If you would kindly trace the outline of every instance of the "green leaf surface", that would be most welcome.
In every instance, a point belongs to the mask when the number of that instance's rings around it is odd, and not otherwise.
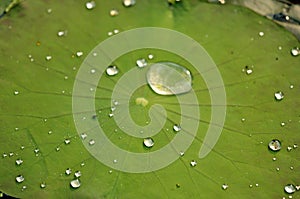
[[[210,4],[194,0],[177,3],[170,8],[165,1],[153,0],[137,1],[136,5],[126,8],[120,0],[96,1],[95,9],[87,10],[84,1],[39,1],[27,0],[0,19],[0,108],[0,152],[8,156],[0,159],[0,190],[12,196],[23,198],[277,198],[288,197],[283,188],[287,184],[299,185],[300,167],[299,149],[292,146],[300,143],[299,126],[299,117],[300,59],[291,55],[290,50],[300,44],[290,33],[272,22],[244,8],[230,5]],[[127,173],[111,169],[94,158],[85,148],[74,124],[72,109],[72,91],[76,75],[84,59],[95,46],[109,37],[108,32],[115,30],[123,31],[142,27],[162,27],[182,32],[195,40],[204,47],[216,64],[224,81],[227,98],[226,122],[219,140],[209,155],[202,159],[197,158],[211,119],[211,104],[209,92],[201,74],[197,73],[194,67],[183,58],[175,54],[157,49],[143,49],[130,52],[113,61],[121,71],[114,77],[105,76],[101,78],[97,87],[95,107],[99,112],[97,119],[109,139],[116,145],[125,150],[141,153],[149,152],[142,144],[142,139],[130,136],[123,132],[109,116],[112,91],[118,80],[128,71],[136,66],[135,61],[150,54],[154,54],[154,59],[148,62],[171,61],[177,63],[189,69],[193,76],[193,87],[198,99],[201,117],[196,137],[191,146],[182,157],[161,170],[140,174]],[[180,106],[175,96],[162,96],[155,94],[149,87],[145,86],[135,91],[130,102],[130,113],[136,124],[145,125],[149,120],[148,112],[151,105],[158,103],[166,108],[168,118],[163,130],[153,137],[156,142],[150,151],[157,150],[166,145],[175,137],[172,126],[180,120]],[[76,170],[81,170],[81,186],[77,189],[71,189],[70,183]],[[268,143],[275,138],[281,141],[282,149],[276,153],[268,151]],[[136,105],[135,101],[136,97],[143,97],[149,101],[149,105],[145,107]],[[273,94],[281,90],[285,96],[282,101],[276,101]],[[249,75],[242,71],[246,66],[253,67],[253,73]],[[120,15],[113,17],[109,16],[110,9],[117,9]],[[18,184],[15,179],[18,175],[24,175],[25,181]],[[198,164],[194,167],[190,166],[190,160],[196,160]],[[73,174],[65,175],[66,168],[71,168]],[[57,35],[59,31],[66,31],[66,35],[61,37]],[[24,164],[16,165],[16,159],[22,159]],[[292,198],[300,198],[300,192],[295,192]],[[85,53],[80,57],[75,56],[78,51]],[[228,189],[222,190],[222,184],[228,184]],[[45,58],[49,55],[53,56],[49,62]],[[40,187],[40,183],[47,183],[45,188]],[[70,144],[65,144],[66,139],[71,140]],[[92,120],[92,115],[88,115],[87,120]],[[293,147],[291,151],[286,150],[288,146]],[[259,32],[263,32],[265,36],[259,36]],[[34,149],[39,149],[37,155]]]

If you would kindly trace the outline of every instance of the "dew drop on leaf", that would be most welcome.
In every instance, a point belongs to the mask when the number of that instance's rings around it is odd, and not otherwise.
[[[74,174],[75,177],[78,178],[81,176],[81,172],[80,171],[76,171]]]
[[[72,172],[70,168],[67,168],[65,172],[66,175],[70,175]]]
[[[70,183],[70,186],[75,189],[80,187],[81,185],[80,180],[78,179],[74,179],[76,180],[72,180]]]
[[[292,184],[288,184],[284,187],[284,191],[289,194],[291,194],[295,192],[296,190],[295,186]]]
[[[300,54],[300,50],[299,47],[295,47],[291,49],[291,55],[295,57],[299,55]]]
[[[25,179],[22,175],[18,175],[16,178],[16,181],[19,183],[23,182]]]
[[[116,67],[118,66],[109,66],[108,68],[107,66],[106,73],[108,76],[114,76],[118,74],[119,72],[118,68]]]
[[[93,10],[91,9],[95,8],[96,5],[95,1],[90,1],[86,3],[86,8],[89,10]]]
[[[150,138],[145,138],[143,141],[144,146],[148,148],[149,148],[153,147],[154,143],[154,140],[153,139],[149,137]]]
[[[134,0],[123,0],[123,4],[125,7],[129,7],[135,5],[136,1]]]
[[[17,165],[21,165],[23,162],[23,160],[21,159],[17,159],[16,162]]]
[[[142,59],[138,59],[136,62],[136,64],[139,68],[143,68],[143,67],[147,66],[147,62],[143,57]]]
[[[189,92],[192,88],[192,79],[191,72],[187,69],[177,64],[169,62],[161,62],[153,64],[147,72],[147,81],[151,88],[154,92],[160,95],[173,95],[185,93]]]
[[[46,186],[46,184],[44,182],[40,184],[40,188],[44,189]]]
[[[275,92],[274,96],[277,101],[281,101],[284,97],[284,96],[283,92],[279,91],[277,92]]]
[[[179,132],[181,130],[181,126],[177,124],[174,124],[173,129],[175,132]]]
[[[222,187],[223,190],[227,190],[229,186],[227,184],[223,184]]]
[[[269,142],[268,146],[270,150],[276,152],[280,150],[281,148],[281,142],[277,139],[273,139],[273,140]]]
[[[95,144],[95,140],[91,139],[89,142],[90,147],[91,146]]]
[[[192,160],[190,163],[191,166],[194,167],[198,164],[197,163],[195,160]]]
[[[113,17],[119,15],[119,11],[115,9],[111,9],[113,10],[110,10],[109,14],[111,14],[109,15]]]

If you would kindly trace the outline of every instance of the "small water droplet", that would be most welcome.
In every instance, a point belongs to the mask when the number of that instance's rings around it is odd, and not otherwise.
[[[5,158],[9,155],[5,154],[7,153],[3,153],[2,157]]]
[[[95,140],[91,139],[89,142],[90,147],[91,146],[95,144]]]
[[[18,183],[22,183],[25,179],[22,175],[18,175],[16,178],[16,180]]]
[[[109,33],[108,31],[108,36],[112,36],[113,34],[114,33],[110,31]]]
[[[82,51],[78,51],[77,53],[76,51],[76,56],[79,57],[80,57],[84,54],[83,53]]]
[[[23,191],[27,189],[27,187],[28,186],[24,185],[23,184],[21,192],[22,191]]]
[[[292,166],[289,168],[292,170],[295,168]]]
[[[118,68],[115,66],[109,66],[108,68],[107,66],[106,73],[108,76],[114,76],[118,74],[119,72]]]
[[[14,93],[14,95],[18,95],[19,93],[19,91],[15,90]]]
[[[118,162],[117,159],[114,159],[113,162],[115,164]]]
[[[281,169],[278,167],[277,166],[276,171],[279,171]]]
[[[251,184],[250,183],[249,188],[252,188],[254,186]]]
[[[180,188],[181,186],[181,185],[177,183],[176,186],[176,188]]]
[[[264,36],[264,32],[260,31],[262,32],[259,32],[259,36],[262,37]]]
[[[76,171],[74,174],[75,177],[78,178],[81,176],[81,172],[80,171]]]
[[[295,47],[291,49],[291,55],[295,57],[299,55],[300,54],[300,50],[299,47]]]
[[[109,14],[111,14],[109,15],[113,17],[119,15],[119,11],[115,9],[111,9],[113,10],[110,10]]]
[[[192,160],[190,163],[191,166],[194,167],[198,164],[197,163],[195,160]]]
[[[269,142],[268,146],[270,150],[276,152],[280,150],[281,148],[281,142],[279,140],[275,139],[274,139],[270,142]]]
[[[296,185],[295,187],[298,192],[300,189],[300,185]]]
[[[56,150],[57,152],[60,151],[60,147],[57,147]]]
[[[294,149],[298,148],[298,144],[294,144],[293,147]]]
[[[244,122],[247,120],[244,118],[242,118],[241,121]]]
[[[111,109],[112,112],[116,110],[116,107],[114,106],[112,106]]]
[[[285,126],[285,122],[281,122],[280,124],[283,128]]]
[[[289,194],[291,194],[295,192],[296,190],[295,186],[292,184],[288,184],[284,187],[284,191]]]
[[[91,69],[90,72],[91,74],[95,74],[96,70],[95,69]]]
[[[144,68],[143,67],[147,66],[147,61],[144,59],[139,59],[136,61],[136,65],[140,68]]]
[[[70,139],[65,139],[64,142],[66,145],[70,144],[71,140],[70,142]]]
[[[227,190],[229,186],[227,184],[223,184],[222,187],[223,190]]]
[[[181,157],[184,156],[185,153],[182,151],[180,151],[179,154]]]
[[[254,185],[257,187],[260,185],[257,183]]]
[[[81,164],[81,167],[85,166],[85,163],[83,161]]]
[[[45,57],[46,61],[50,61],[52,58],[52,56],[48,55]]]
[[[282,46],[278,46],[278,50],[282,50]]]
[[[123,4],[125,7],[129,7],[135,5],[136,1],[134,0],[123,0]]]
[[[291,84],[289,88],[292,89],[294,88],[294,85]]]
[[[20,129],[17,127],[16,126],[15,131],[18,131]]]
[[[17,165],[21,165],[23,162],[23,160],[21,159],[17,159],[16,162]]]
[[[245,66],[245,69],[242,70],[245,71],[246,74],[249,75],[253,73],[253,67],[250,68],[249,66]]]
[[[110,170],[108,172],[109,174],[113,174],[111,173],[114,171]]]
[[[278,159],[275,157],[273,157],[272,160],[275,161]]]
[[[153,64],[150,68],[147,73],[147,81],[153,91],[158,94],[163,95],[173,95],[180,94],[188,92],[192,89],[192,79],[190,71],[183,67],[177,64],[169,62],[158,62],[160,63]]]
[[[292,149],[292,147],[290,146],[289,147],[288,145],[287,150],[289,153]]]
[[[90,1],[86,3],[86,8],[89,10],[93,10],[91,9],[95,8],[96,5],[95,1]]]
[[[11,152],[9,153],[9,157],[11,157],[15,154],[12,152]]]
[[[60,37],[65,36],[66,35],[66,31],[65,30],[62,30],[58,31],[57,35]]]
[[[48,8],[47,11],[48,14],[51,14],[52,13],[52,9],[50,8]]]
[[[35,150],[34,148],[34,153],[37,154],[39,153],[39,149],[37,147]]]
[[[72,180],[70,183],[71,187],[75,189],[79,188],[81,185],[80,180],[78,179],[74,179],[76,180]]]
[[[154,56],[153,54],[149,54],[148,57],[149,60],[151,60],[155,57]]]
[[[119,30],[117,29],[115,29],[113,30],[114,34],[118,34],[119,32]]]
[[[179,132],[181,130],[181,126],[177,124],[174,124],[173,129],[175,132]]]
[[[154,140],[152,138],[148,137],[149,138],[145,138],[143,141],[144,146],[148,148],[149,148],[153,147],[154,143]]]
[[[115,115],[113,113],[109,113],[108,115],[109,117],[113,117]]]
[[[46,184],[44,182],[40,184],[40,188],[44,189],[46,186]]]
[[[277,92],[275,92],[274,96],[277,101],[281,101],[284,97],[284,96],[283,92],[279,91]]]
[[[72,172],[70,168],[67,168],[65,171],[66,176],[67,175],[70,175]]]
[[[80,137],[81,137],[82,140],[86,139],[87,135],[86,133],[81,133]]]

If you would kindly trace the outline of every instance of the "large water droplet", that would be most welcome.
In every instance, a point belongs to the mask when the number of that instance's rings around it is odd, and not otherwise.
[[[284,97],[284,96],[283,92],[279,91],[277,92],[275,92],[274,96],[277,101],[281,101]]]
[[[183,67],[177,64],[169,62],[158,62],[160,63],[153,64],[150,68],[147,73],[147,81],[153,91],[158,94],[163,95],[173,95],[185,93],[190,91],[192,88],[191,83],[192,85],[192,79],[190,71]]]
[[[76,171],[74,174],[75,177],[78,178],[81,176],[81,172],[80,171]]]
[[[295,186],[293,184],[289,184],[285,186],[284,189],[286,193],[291,194],[295,192],[296,190]]]
[[[25,179],[22,175],[18,175],[16,178],[16,181],[19,183],[23,182]]]
[[[23,160],[21,159],[17,159],[16,162],[17,165],[21,165],[23,162]]]
[[[276,152],[280,150],[281,148],[281,142],[279,140],[275,139],[271,141],[268,145],[269,149],[272,151]]]
[[[153,147],[154,143],[154,140],[151,138],[145,138],[143,142],[144,146],[147,146],[145,147],[149,148]]]
[[[195,160],[192,160],[190,163],[191,166],[194,167],[198,164],[197,163]]]
[[[107,75],[112,76],[117,75],[119,71],[117,67],[115,66],[109,66],[106,70]]]
[[[72,180],[70,183],[71,187],[75,189],[80,187],[81,185],[80,181],[78,180],[80,179],[74,179],[76,180]]]

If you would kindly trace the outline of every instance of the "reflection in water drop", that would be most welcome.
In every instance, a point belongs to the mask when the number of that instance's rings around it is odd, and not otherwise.
[[[40,188],[44,189],[46,186],[45,182],[44,182],[40,184]]]
[[[80,181],[78,180],[80,179],[74,179],[76,180],[72,180],[70,183],[71,187],[75,189],[80,187],[81,185]]]
[[[148,57],[149,60],[151,60],[155,57],[154,56],[153,54],[149,54]]]
[[[75,177],[78,178],[81,176],[81,172],[80,171],[76,171],[74,174]]]
[[[90,147],[91,146],[95,144],[95,140],[91,139],[89,142]]]
[[[46,61],[50,61],[52,58],[52,56],[48,55],[45,57]]]
[[[83,53],[82,51],[78,51],[77,53],[76,51],[76,56],[79,57],[80,57],[84,54]]]
[[[117,75],[119,71],[117,67],[115,66],[109,66],[106,70],[107,75],[109,76],[113,76]]]
[[[191,72],[185,68],[177,64],[169,62],[158,62],[160,63],[153,64],[150,68],[147,73],[147,81],[153,91],[158,94],[163,95],[173,95],[180,94],[188,92],[192,89],[192,79]]]
[[[57,35],[60,37],[65,36],[66,35],[66,31],[58,31]]]
[[[284,97],[284,96],[283,92],[279,91],[277,92],[275,92],[274,96],[277,101],[281,101]]]
[[[184,156],[184,152],[182,151],[180,151],[179,154],[181,157]]]
[[[16,181],[19,183],[23,182],[25,179],[22,175],[18,175],[16,178]]]
[[[14,95],[18,95],[19,93],[19,91],[15,90],[14,93]]]
[[[149,148],[153,147],[154,143],[154,140],[153,139],[149,137],[150,138],[145,138],[143,142],[144,146],[147,146],[145,147]]]
[[[293,184],[289,184],[284,187],[284,191],[289,194],[291,194],[295,192],[296,190],[295,186]]]
[[[275,152],[279,151],[281,148],[281,142],[279,140],[275,139],[271,141],[268,145],[269,149]]]
[[[65,139],[64,143],[67,145],[70,144],[71,140],[70,142],[70,139]]]
[[[87,136],[87,134],[86,133],[82,133],[80,136],[83,141]]]

